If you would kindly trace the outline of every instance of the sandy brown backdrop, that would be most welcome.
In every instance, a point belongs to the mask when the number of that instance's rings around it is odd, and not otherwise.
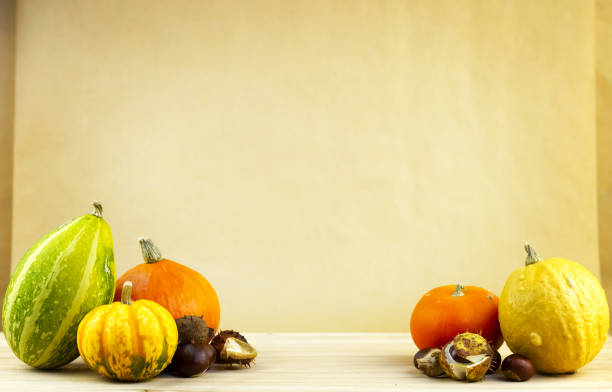
[[[597,142],[596,68],[606,62],[596,57],[596,10],[607,4],[581,1],[334,1],[65,1],[51,2],[26,0],[18,2],[12,251],[13,265],[37,237],[70,218],[89,211],[89,200],[101,199],[113,231],[119,273],[140,261],[137,236],[152,236],[166,256],[198,269],[215,285],[222,301],[222,327],[275,331],[407,331],[411,309],[421,295],[434,286],[458,282],[481,285],[499,293],[508,274],[523,263],[522,243],[529,239],[543,256],[562,256],[579,261],[599,276]],[[599,165],[599,184],[605,183],[605,165]]]
[[[11,227],[12,205],[12,181],[13,159],[13,125],[14,103],[14,91],[15,35],[15,20],[16,10],[14,1],[0,0],[0,299],[4,297],[4,292],[8,283],[11,263]],[[0,319],[0,330],[3,324]]]
[[[612,305],[612,0],[597,0],[596,5],[596,116],[597,120],[598,194],[599,200],[598,207],[599,229],[600,260],[603,284],[608,296],[608,302]]]

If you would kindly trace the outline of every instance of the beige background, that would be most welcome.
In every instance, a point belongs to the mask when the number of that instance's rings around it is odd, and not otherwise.
[[[65,1],[26,1],[18,2],[13,231],[13,266],[33,241],[47,231],[74,216],[88,212],[90,199],[101,199],[113,231],[119,274],[140,261],[137,236],[152,236],[167,257],[197,268],[215,285],[222,303],[222,327],[256,331],[407,331],[411,309],[421,295],[434,286],[458,282],[480,285],[499,293],[508,274],[523,262],[522,243],[528,238],[543,256],[562,256],[579,261],[599,276],[597,188],[595,74],[595,2],[575,1],[288,1]]]
[[[612,181],[612,139],[612,112],[611,108],[612,100],[612,0],[597,0],[596,5],[596,96],[597,120],[598,192],[599,201],[598,206],[599,228],[600,260],[603,285],[608,295],[608,302],[612,304],[612,235]]]
[[[14,96],[15,25],[15,1],[0,0],[0,300],[3,300],[5,290],[8,283],[10,272],[11,245],[12,185],[13,153],[13,130]],[[3,324],[0,319],[0,329]]]

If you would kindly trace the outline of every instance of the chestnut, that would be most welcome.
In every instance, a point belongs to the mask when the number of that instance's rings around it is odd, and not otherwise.
[[[171,374],[182,377],[189,377],[199,375],[203,373],[215,362],[216,356],[216,351],[212,345],[208,344],[193,344],[189,343],[187,344],[179,345],[167,370]]]
[[[519,354],[511,354],[504,359],[501,366],[504,376],[508,379],[512,381],[527,381],[533,376],[535,371],[533,365],[529,359]]]
[[[235,364],[249,368],[258,354],[255,348],[249,344],[247,340],[243,335],[236,331],[230,330],[223,330],[212,339],[211,343],[217,352],[216,363],[225,364],[232,366]]]
[[[455,345],[451,345],[449,348],[449,353],[453,360],[459,363],[469,364],[473,363],[460,355]]]
[[[447,375],[456,380],[472,382],[480,381],[484,377],[490,366],[491,362],[491,358],[486,341],[482,336],[471,333],[464,333],[458,335],[450,342],[443,347],[442,352],[439,359],[441,368]],[[456,360],[460,357],[461,361]]]
[[[487,372],[487,374],[491,374],[497,371],[500,366],[502,361],[500,353],[496,350],[491,348],[491,364]]]
[[[441,350],[436,348],[425,348],[418,351],[414,356],[413,361],[416,368],[420,370],[427,375],[431,377],[438,377],[444,375],[444,372],[441,368],[439,364],[439,357],[441,353]]]

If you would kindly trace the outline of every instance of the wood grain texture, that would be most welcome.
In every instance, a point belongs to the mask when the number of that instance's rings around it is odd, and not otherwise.
[[[173,391],[332,391],[337,392],[455,390],[511,390],[518,389],[522,391],[565,390],[612,390],[612,374],[609,369],[612,358],[612,342],[607,342],[603,350],[594,361],[573,375],[551,376],[537,375],[528,382],[519,384],[505,381],[500,374],[491,375],[480,383],[464,383],[446,379],[431,379],[421,374],[412,366],[412,354],[417,350],[408,334],[392,333],[379,334],[375,333],[253,333],[245,335],[259,351],[259,356],[253,368],[237,369],[217,368],[209,370],[204,376],[184,379],[163,375],[146,382],[136,383],[123,383],[107,380],[88,369],[80,359],[59,370],[53,371],[40,371],[29,368],[14,357],[7,346],[4,336],[0,336],[0,391],[48,390],[71,391],[79,390],[148,391],[156,390]],[[502,357],[510,353],[505,345],[502,349]]]

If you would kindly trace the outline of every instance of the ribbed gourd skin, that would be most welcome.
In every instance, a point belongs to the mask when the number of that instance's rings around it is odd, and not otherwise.
[[[176,324],[171,314],[159,304],[146,300],[138,300],[129,305],[118,302],[96,308],[86,315],[78,329],[78,345],[82,358],[89,367],[98,373],[109,378],[124,381],[142,381],[158,375],[171,361],[178,343],[178,333]]]
[[[100,216],[89,214],[74,219],[45,235],[31,247],[21,259],[11,277],[4,301],[2,316],[5,337],[9,346],[17,357],[25,363],[35,368],[48,369],[60,367],[72,361],[79,356],[76,337],[79,322],[91,310],[101,305],[110,303],[113,298],[116,275],[112,236],[109,226]]]

